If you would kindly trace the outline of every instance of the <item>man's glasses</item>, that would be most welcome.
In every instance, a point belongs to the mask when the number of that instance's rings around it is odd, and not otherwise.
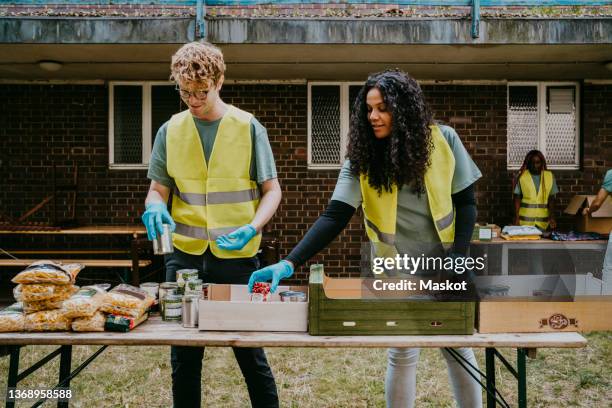
[[[207,96],[211,89],[203,90],[189,91],[181,89],[177,84],[175,88],[179,93],[181,98],[185,100],[190,100],[188,99],[192,96],[199,100],[204,100],[208,97]]]

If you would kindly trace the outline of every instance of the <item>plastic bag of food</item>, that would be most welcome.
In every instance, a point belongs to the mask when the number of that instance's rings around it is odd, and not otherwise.
[[[109,331],[126,332],[131,330],[143,322],[148,319],[148,313],[146,313],[141,316],[137,318],[136,317],[132,317],[116,315],[111,314],[106,317],[105,329]]]
[[[66,316],[70,318],[87,317],[91,317],[96,313],[103,303],[107,293],[103,286],[99,285],[92,285],[83,287],[69,299],[63,302],[63,309]]]
[[[151,296],[145,291],[132,285],[120,284],[107,293],[104,301],[100,309],[107,313],[135,317],[139,317],[145,313],[154,302],[155,298]]]
[[[25,320],[25,331],[59,331],[70,330],[71,324],[71,319],[65,317],[63,313],[59,308],[54,310],[48,310],[27,314]]]
[[[86,317],[77,318],[72,321],[72,330],[76,332],[95,332],[104,331],[105,324],[106,320],[106,316],[101,312],[95,312],[92,316]]]
[[[25,313],[34,313],[34,312],[50,310],[61,309],[63,305],[64,300],[55,301],[57,300],[42,300],[44,301],[26,302],[22,302]]]
[[[78,264],[76,263],[63,265],[50,260],[42,260],[33,263],[21,272],[16,275],[12,280],[13,283],[30,284],[50,283],[57,284],[69,284],[74,283],[77,275],[84,267],[82,264]]]
[[[78,290],[78,287],[73,285],[59,285],[46,283],[48,284],[19,284],[13,289],[13,293],[16,300],[30,302],[46,300],[51,301],[59,301],[67,299]]]
[[[15,332],[24,330],[25,318],[23,307],[21,303],[17,302],[6,308],[0,311],[0,332]]]

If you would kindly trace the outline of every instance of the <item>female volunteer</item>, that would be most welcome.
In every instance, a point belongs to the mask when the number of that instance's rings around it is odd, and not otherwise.
[[[547,168],[544,156],[539,150],[531,150],[527,154],[514,182],[513,188],[515,211],[514,225],[530,225],[535,226],[543,231],[547,230],[549,226],[554,230],[556,227],[556,221],[554,217],[554,197],[558,192],[558,188],[553,174]]]
[[[280,280],[292,276],[295,267],[301,265],[334,240],[347,224],[359,206],[363,207],[367,235],[375,247],[382,242],[394,244],[399,252],[415,243],[452,243],[452,255],[466,256],[476,216],[473,184],[481,175],[454,130],[448,126],[436,126],[418,83],[407,74],[398,70],[390,70],[371,75],[361,89],[353,107],[350,122],[348,158],[341,170],[334,193],[327,208],[285,260],[254,272],[249,282],[250,288],[257,281],[272,281],[271,290],[276,290]],[[415,398],[416,368],[420,349],[393,348],[388,350],[388,365],[385,388],[387,407],[413,407]],[[447,352],[441,351],[447,363],[455,396],[460,407],[473,408],[482,406],[480,387]],[[473,365],[477,365],[473,351],[467,348],[456,350]]]

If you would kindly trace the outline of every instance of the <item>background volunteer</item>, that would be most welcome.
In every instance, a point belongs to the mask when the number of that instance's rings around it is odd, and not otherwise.
[[[246,284],[252,271],[260,267],[256,255],[259,245],[261,229],[273,215],[281,199],[281,191],[277,179],[274,161],[265,129],[252,115],[224,103],[219,95],[224,79],[225,64],[220,50],[207,43],[194,42],[185,45],[173,56],[171,68],[173,80],[177,83],[181,98],[189,109],[174,116],[158,130],[154,145],[148,175],[152,181],[146,200],[146,210],[142,217],[150,239],[154,239],[161,230],[161,223],[172,224],[175,252],[166,256],[166,281],[175,281],[177,269],[197,269],[203,282]],[[202,361],[204,348],[171,346],[173,402],[175,407],[200,407]],[[276,385],[263,349],[234,347],[233,351],[246,382],[253,407],[279,407]],[[173,190],[172,217],[168,212],[166,204]],[[261,193],[259,202],[255,195],[259,189]],[[234,230],[228,234],[220,235],[226,230]]]
[[[433,122],[420,88],[414,79],[400,71],[387,71],[371,75],[362,89],[353,108],[350,127],[349,157],[364,153],[356,151],[358,145],[368,144],[362,139],[377,138],[373,143],[406,143],[406,137],[391,129],[396,126],[407,133],[415,134],[414,128],[428,127]],[[341,170],[332,198],[326,209],[298,244],[283,261],[254,272],[249,282],[250,287],[257,281],[272,280],[271,290],[275,290],[280,280],[292,275],[295,267],[300,266],[326,246],[345,228],[358,207],[362,205],[364,193],[359,176],[351,170],[351,162],[347,160]],[[447,143],[455,164],[452,173],[451,194],[456,216],[454,240],[452,250],[454,256],[466,256],[476,216],[473,184],[481,175],[453,128],[439,125],[442,140],[437,143]],[[424,242],[437,243],[441,241],[433,220],[427,194],[413,193],[411,185],[405,185],[397,192],[397,213],[395,229],[396,241],[395,246],[400,253]],[[391,348],[388,352],[388,364],[385,387],[387,407],[410,407],[414,406],[416,383],[416,368],[420,350],[416,348]],[[447,363],[455,397],[461,408],[476,408],[482,406],[482,397],[479,384],[445,351],[441,351]],[[455,349],[473,365],[478,366],[471,348]],[[396,157],[379,157],[371,162],[372,166],[381,165],[377,160],[402,161]],[[418,162],[426,164],[428,158],[420,157]],[[404,104],[401,111],[392,107]],[[400,117],[406,111],[412,112],[406,117]],[[410,123],[416,118],[422,123]],[[441,164],[431,162],[432,167]],[[479,373],[472,371],[477,379]]]

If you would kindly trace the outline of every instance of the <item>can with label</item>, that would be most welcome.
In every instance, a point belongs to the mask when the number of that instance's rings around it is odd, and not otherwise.
[[[178,286],[176,282],[162,282],[159,287],[159,307],[160,313],[163,318],[163,300],[166,296],[171,294],[176,295],[178,290]]]
[[[163,306],[163,312],[162,319],[165,321],[180,321],[182,317],[182,296],[169,294],[162,300]]]
[[[198,279],[199,274],[197,269],[181,269],[176,271],[176,282],[178,285],[178,294],[184,294],[185,285],[187,281],[194,279]]]
[[[201,279],[192,279],[188,281],[187,281],[185,285],[185,294],[193,295],[197,295],[198,297],[202,297],[203,283]]]

